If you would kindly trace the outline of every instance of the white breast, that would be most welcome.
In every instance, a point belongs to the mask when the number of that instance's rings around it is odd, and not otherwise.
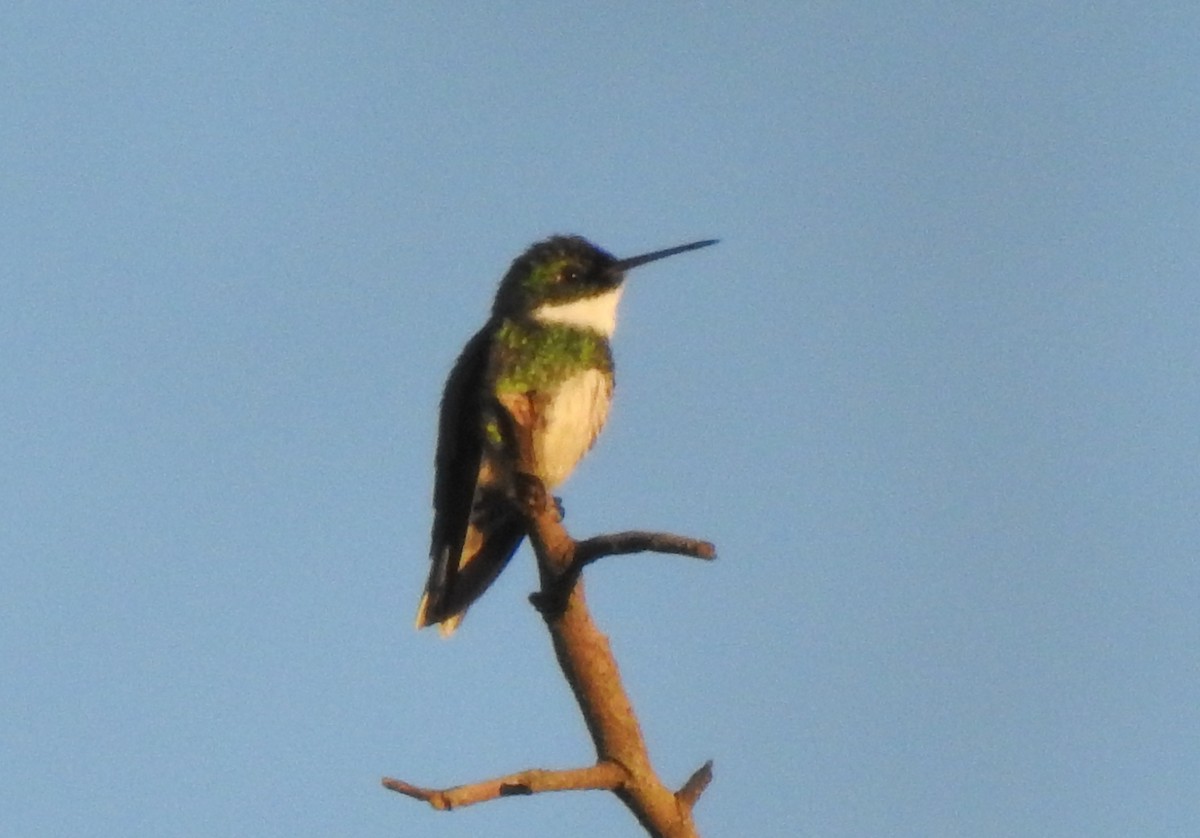
[[[539,432],[534,434],[534,447],[542,479],[548,486],[553,487],[564,481],[590,447],[606,421],[611,398],[611,382],[603,373],[589,369],[570,378],[559,387],[546,406]]]

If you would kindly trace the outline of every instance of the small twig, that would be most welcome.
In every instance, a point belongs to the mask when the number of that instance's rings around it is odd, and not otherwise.
[[[712,780],[713,774],[713,761],[709,760],[696,770],[675,795],[678,801],[689,809],[693,807]]]
[[[531,603],[546,617],[564,609],[568,597],[581,576],[584,568],[604,557],[649,552],[689,556],[704,560],[715,560],[715,546],[709,542],[668,533],[643,531],[631,531],[595,536],[579,542],[572,541],[561,528],[561,522],[552,524],[543,531],[546,551],[557,557],[553,559],[557,572],[552,574],[547,562],[542,563],[542,589],[529,597]],[[544,514],[545,510],[531,505],[528,512],[535,521]]]
[[[617,790],[626,779],[626,773],[619,765],[609,762],[602,762],[595,765],[576,769],[532,769],[475,783],[444,789],[433,789],[416,786],[400,779],[384,778],[382,782],[384,787],[415,799],[427,802],[435,809],[443,811],[509,796],[526,795],[554,791],[587,790]]]
[[[668,533],[641,531],[628,531],[618,533],[595,536],[576,543],[573,559],[577,565],[587,565],[605,556],[624,555],[649,551],[666,554],[683,555],[705,560],[713,560],[716,556],[715,546],[709,542]]]

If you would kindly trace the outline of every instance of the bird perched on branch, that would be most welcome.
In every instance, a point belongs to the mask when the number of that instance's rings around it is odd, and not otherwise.
[[[665,257],[714,244],[716,240],[704,240],[620,260],[579,236],[554,236],[532,246],[514,261],[498,287],[489,321],[469,341],[450,372],[442,399],[437,442],[430,572],[415,621],[418,628],[439,623],[443,636],[455,631],[469,606],[493,583],[526,535],[524,520],[511,501],[514,480],[518,474],[533,475],[550,490],[564,481],[594,442],[607,418],[615,378],[610,344],[626,271]]]

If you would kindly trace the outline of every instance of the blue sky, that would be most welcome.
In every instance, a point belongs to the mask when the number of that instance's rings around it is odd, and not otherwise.
[[[658,767],[673,785],[713,757],[716,779],[696,811],[703,835],[928,836],[1184,835],[1200,833],[1200,468],[1200,14],[1188,4],[676,4],[497,4],[482,12],[433,4],[13,4],[0,13],[0,207],[0,469],[0,833],[31,836],[640,835],[616,799],[595,792],[508,800],[444,815],[380,789],[383,774],[443,786],[524,768],[584,765],[589,742],[527,596],[536,576],[524,551],[449,642],[410,626],[425,574],[436,404],[453,356],[486,315],[496,280],[526,244],[555,232],[580,232],[621,256],[713,235],[721,245],[637,271],[622,302],[615,411],[599,445],[561,492],[576,535],[643,526],[712,539],[717,563],[653,556],[610,560],[588,572],[589,601],[615,649]]]

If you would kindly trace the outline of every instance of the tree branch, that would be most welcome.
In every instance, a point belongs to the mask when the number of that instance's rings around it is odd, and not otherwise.
[[[678,798],[664,785],[651,764],[639,722],[621,682],[618,667],[606,637],[597,629],[586,606],[583,581],[577,569],[584,564],[617,552],[650,549],[653,543],[677,548],[705,543],[658,533],[620,534],[589,539],[590,546],[580,562],[580,546],[566,532],[554,507],[543,498],[531,497],[527,506],[530,538],[539,563],[543,598],[563,599],[562,609],[542,609],[559,664],[574,693],[597,752],[598,760],[615,762],[626,768],[630,779],[615,792],[653,838],[699,838],[690,812],[695,798]],[[708,546],[697,551],[701,555],[715,552]],[[570,586],[564,597],[563,586]],[[692,554],[689,550],[670,550]]]
[[[608,640],[595,625],[587,609],[581,570],[587,565],[605,556],[651,551],[713,559],[716,549],[708,542],[668,534],[637,531],[598,536],[576,543],[562,526],[561,517],[540,480],[527,474],[519,474],[514,481],[517,508],[526,516],[528,534],[539,564],[540,590],[531,597],[547,625],[559,665],[574,694],[597,753],[597,764],[587,768],[555,771],[533,770],[443,790],[421,788],[400,780],[384,779],[385,787],[430,804],[436,809],[449,809],[509,795],[580,789],[604,789],[614,791],[652,838],[699,838],[691,810],[713,777],[711,760],[695,772],[676,794],[665,786],[652,766],[636,714],[625,691]]]
[[[573,562],[584,566],[604,557],[645,552],[653,552],[688,556],[704,560],[712,560],[716,558],[715,546],[709,542],[667,533],[640,531],[628,531],[619,533],[595,536],[576,543]]]
[[[689,808],[693,806],[711,782],[713,775],[713,761],[709,760],[696,770],[675,795],[678,800]]]
[[[508,796],[525,795],[555,791],[584,790],[615,790],[626,777],[622,767],[612,763],[599,763],[589,767],[574,769],[532,769],[471,784],[444,789],[433,789],[416,786],[399,779],[384,778],[382,784],[387,788],[415,799],[427,802],[436,810],[449,810]]]

